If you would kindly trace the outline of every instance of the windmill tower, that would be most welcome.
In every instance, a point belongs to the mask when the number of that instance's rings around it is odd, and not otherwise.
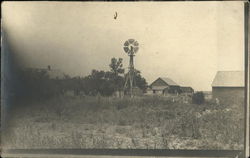
[[[137,52],[138,52],[139,48],[139,43],[133,39],[128,39],[124,44],[124,49],[125,53],[127,53],[130,58],[129,63],[129,69],[128,73],[125,77],[125,81],[124,90],[127,90],[125,89],[129,88],[129,92],[131,97],[133,96],[133,86],[134,88],[136,84],[135,80],[135,76],[134,61],[134,57]],[[128,86],[128,81],[130,85]]]

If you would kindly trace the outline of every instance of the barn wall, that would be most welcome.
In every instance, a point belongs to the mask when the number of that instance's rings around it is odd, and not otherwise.
[[[152,89],[155,90],[161,90],[161,91],[169,87],[167,86],[152,86]]]
[[[156,90],[154,94],[162,95],[163,94],[163,90]]]
[[[214,99],[218,98],[221,103],[232,103],[243,104],[244,100],[244,88],[242,87],[213,87],[212,90],[212,95],[213,99]]]

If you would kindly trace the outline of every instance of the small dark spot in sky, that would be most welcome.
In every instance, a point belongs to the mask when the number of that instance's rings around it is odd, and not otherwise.
[[[114,17],[114,19],[117,19],[118,14],[116,13],[118,12],[115,12]]]

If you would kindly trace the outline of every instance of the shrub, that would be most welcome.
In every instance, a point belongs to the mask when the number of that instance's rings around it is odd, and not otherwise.
[[[194,104],[202,104],[206,101],[205,100],[203,92],[197,92],[193,94],[192,101]]]

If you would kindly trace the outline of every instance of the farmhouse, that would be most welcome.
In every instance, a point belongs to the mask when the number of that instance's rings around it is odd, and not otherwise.
[[[172,80],[170,78],[160,77],[154,81],[150,86],[151,92],[154,94],[160,94],[164,95],[169,93],[173,94],[177,94],[180,93],[180,86]]]
[[[218,71],[212,83],[212,95],[213,99],[217,99],[220,103],[243,103],[244,101],[244,72],[242,71]]]

